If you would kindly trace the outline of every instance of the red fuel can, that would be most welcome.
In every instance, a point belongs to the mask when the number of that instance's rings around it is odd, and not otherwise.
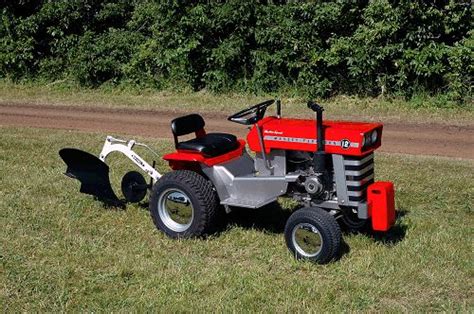
[[[388,231],[392,227],[395,222],[395,209],[394,190],[394,186],[392,182],[386,182],[380,181],[372,184],[368,187],[367,194],[368,201],[369,205],[370,215],[372,219],[372,226],[373,230],[378,231]]]

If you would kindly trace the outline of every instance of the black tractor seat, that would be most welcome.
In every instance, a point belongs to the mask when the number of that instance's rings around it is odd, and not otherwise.
[[[235,135],[223,133],[209,133],[202,137],[178,143],[177,148],[178,149],[194,151],[198,152],[210,157],[213,157],[221,155],[231,151],[239,147],[239,144]]]
[[[176,149],[196,152],[204,155],[207,157],[215,157],[227,153],[236,149],[239,147],[239,143],[235,135],[224,133],[206,133],[204,129],[205,123],[202,117],[197,114],[192,114],[174,119],[171,123],[171,127],[174,137],[175,145]],[[196,138],[190,140],[179,142],[177,137],[195,132]]]

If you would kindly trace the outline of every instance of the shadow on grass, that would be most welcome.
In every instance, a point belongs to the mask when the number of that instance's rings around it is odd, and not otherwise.
[[[350,252],[350,247],[344,240],[344,238],[341,239],[340,249],[335,259],[335,261],[337,261],[341,259],[342,257]]]
[[[283,233],[286,222],[291,214],[290,210],[281,207],[279,203],[275,202],[261,208],[255,209],[232,207],[232,211],[227,216],[225,220],[228,227],[236,226],[254,229],[265,232],[272,233]]]
[[[120,201],[113,202],[115,201],[105,200],[107,201],[101,200],[97,200],[101,202],[102,208],[109,210],[125,210],[126,208],[127,203],[124,201],[118,200]]]
[[[249,229],[253,229],[264,232],[276,234],[283,234],[284,232],[286,222],[292,213],[289,209],[283,208],[279,203],[275,202],[258,209],[236,208],[232,208],[232,211],[227,216],[226,222],[216,234],[218,237],[222,231],[223,232],[229,228],[236,226]],[[343,238],[341,240],[341,246],[338,254],[334,260],[338,260],[350,252],[350,248]]]
[[[406,234],[407,226],[401,224],[401,218],[407,215],[410,211],[401,208],[396,211],[397,212],[395,225],[387,232],[377,232],[371,231],[366,234],[371,237],[375,242],[381,243],[388,246],[393,246],[401,242],[405,238]]]
[[[223,207],[220,215],[219,224],[211,235],[218,237],[225,231],[237,226],[248,229],[254,229],[263,232],[275,234],[283,234],[286,222],[292,213],[290,209],[282,207],[277,201],[258,209],[241,208],[237,207],[232,207],[232,211],[225,215]],[[370,226],[366,230],[359,232],[371,238],[376,242],[391,246],[395,245],[403,240],[406,234],[407,226],[400,224],[400,219],[410,212],[405,209],[397,209],[396,224],[387,232],[377,232],[370,230]],[[350,247],[342,237],[340,251],[335,260],[338,260],[350,252]],[[137,205],[147,211],[149,207],[149,202],[142,202]],[[344,231],[343,234],[348,234],[350,231]]]
[[[137,206],[148,211],[149,211],[149,202],[147,201],[143,202],[141,202],[137,204]]]

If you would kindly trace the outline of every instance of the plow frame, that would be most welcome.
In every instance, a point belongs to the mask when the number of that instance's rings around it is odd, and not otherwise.
[[[159,157],[157,153],[147,145],[142,143],[137,142],[134,140],[126,140],[115,138],[111,136],[107,136],[102,149],[99,155],[99,159],[105,163],[108,155],[113,152],[119,152],[127,157],[136,165],[146,173],[152,178],[155,183],[162,175],[151,165],[142,158],[133,150],[134,146],[139,146],[147,148],[150,151],[156,156]]]

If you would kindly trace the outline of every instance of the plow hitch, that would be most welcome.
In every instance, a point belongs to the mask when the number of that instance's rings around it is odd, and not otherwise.
[[[141,158],[137,153],[133,151],[133,146],[140,146],[149,149],[153,154],[157,155],[151,148],[144,144],[138,143],[133,140],[127,141],[108,136],[98,157],[84,151],[73,148],[65,148],[60,150],[59,154],[67,166],[65,175],[81,182],[80,192],[91,195],[101,201],[108,206],[124,207],[126,202],[136,203],[141,201],[146,195],[147,191],[162,175],[155,170],[155,162],[151,165]],[[125,200],[119,199],[112,188],[109,176],[109,166],[105,163],[107,156],[112,152],[120,152],[126,156],[150,177],[150,183],[147,183],[142,174],[136,171],[131,171],[125,174],[121,183],[121,189]]]

